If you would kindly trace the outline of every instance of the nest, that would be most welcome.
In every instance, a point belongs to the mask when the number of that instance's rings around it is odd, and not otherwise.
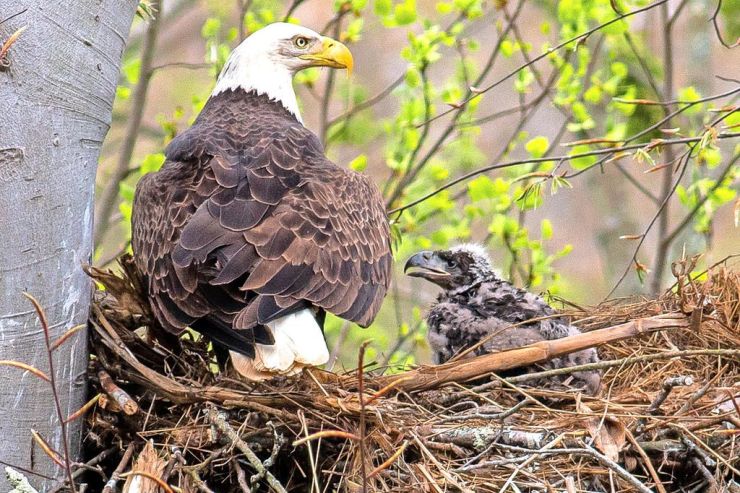
[[[88,417],[87,452],[108,481],[107,492],[126,479],[125,491],[218,491],[339,491],[427,492],[571,491],[729,491],[738,487],[740,410],[740,274],[721,266],[711,270],[703,281],[691,280],[687,263],[674,265],[677,285],[658,299],[621,300],[567,313],[587,333],[549,343],[390,374],[363,363],[364,348],[358,348],[358,371],[336,374],[313,369],[299,376],[262,383],[245,383],[219,370],[207,343],[192,333],[176,338],[157,330],[130,261],[122,261],[124,277],[93,269],[91,273],[106,289],[97,293],[91,317],[91,377],[99,400]],[[569,369],[507,377],[499,373],[590,345],[598,345],[603,373],[602,390],[596,398],[573,392],[546,390],[528,384]]]

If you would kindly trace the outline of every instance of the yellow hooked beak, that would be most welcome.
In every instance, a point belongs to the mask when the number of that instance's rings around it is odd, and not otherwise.
[[[314,52],[298,56],[302,59],[311,61],[310,66],[324,66],[334,68],[342,68],[347,70],[348,75],[351,74],[353,66],[353,58],[351,53],[347,47],[339,41],[326,37],[321,38],[322,43]]]

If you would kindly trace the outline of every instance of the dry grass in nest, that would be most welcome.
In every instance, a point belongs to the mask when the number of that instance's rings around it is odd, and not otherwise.
[[[569,313],[589,333],[566,340],[385,376],[371,369],[339,375],[312,369],[299,377],[250,385],[215,371],[214,357],[204,342],[190,335],[177,339],[160,333],[146,323],[151,318],[130,264],[124,261],[124,280],[96,270],[93,274],[108,290],[99,292],[91,318],[93,358],[91,375],[103,397],[90,415],[87,442],[91,454],[107,453],[115,479],[137,475],[144,444],[153,443],[157,477],[141,476],[140,485],[149,483],[150,491],[381,491],[385,492],[614,491],[730,491],[740,479],[738,454],[740,421],[740,274],[721,266],[712,270],[705,281],[693,281],[682,272],[692,266],[676,263],[677,288],[658,299],[624,300]],[[604,375],[599,397],[527,387],[531,374],[502,378],[491,371],[527,365],[557,353],[598,343]],[[362,347],[358,362],[363,367]]]

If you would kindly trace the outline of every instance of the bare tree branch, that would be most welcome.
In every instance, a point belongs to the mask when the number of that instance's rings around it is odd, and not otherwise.
[[[152,62],[161,19],[161,13],[149,21],[141,51],[141,61],[139,79],[135,87],[130,112],[128,116],[124,139],[116,166],[99,199],[94,232],[94,241],[96,245],[101,243],[110,226],[111,216],[117,203],[120,184],[127,175],[137,140],[152,75]],[[163,0],[153,0],[152,5],[158,13],[162,11]]]

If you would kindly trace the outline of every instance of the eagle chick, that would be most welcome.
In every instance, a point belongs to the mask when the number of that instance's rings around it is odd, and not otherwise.
[[[552,316],[557,313],[541,297],[514,286],[497,275],[484,248],[475,244],[464,244],[447,250],[419,252],[406,262],[405,271],[413,269],[408,275],[425,279],[444,289],[427,315],[428,339],[436,363],[444,363],[459,353],[480,343],[471,353],[477,355],[525,346],[539,341],[556,339],[581,333],[578,328],[569,324],[565,317]],[[597,371],[573,372],[571,383],[570,376],[538,383],[546,386],[568,383],[593,395],[599,391],[601,374]],[[596,349],[587,349],[553,359],[527,371],[551,369],[598,362]]]

